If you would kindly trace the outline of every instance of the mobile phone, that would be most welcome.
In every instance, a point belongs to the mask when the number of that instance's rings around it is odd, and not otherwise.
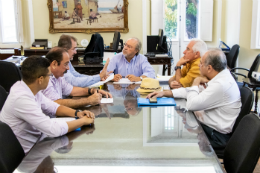
[[[151,98],[149,99],[150,103],[157,103],[157,98]]]

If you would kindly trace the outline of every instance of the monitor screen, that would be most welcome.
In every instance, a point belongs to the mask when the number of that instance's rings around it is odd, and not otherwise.
[[[120,32],[116,31],[114,33],[113,44],[113,48],[112,48],[114,52],[117,52],[120,40]]]

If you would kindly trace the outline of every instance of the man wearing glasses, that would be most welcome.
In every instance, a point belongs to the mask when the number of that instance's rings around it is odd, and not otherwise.
[[[46,57],[50,62],[50,68],[53,75],[50,79],[48,86],[46,89],[42,91],[45,96],[58,104],[73,108],[83,107],[87,105],[96,105],[100,103],[103,94],[107,99],[108,97],[112,98],[111,94],[102,90],[92,89],[87,88],[75,87],[68,83],[63,77],[65,73],[69,70],[69,64],[70,60],[69,55],[65,49],[59,47],[55,47],[50,50],[46,56]],[[70,96],[88,96],[90,97],[73,100],[75,99],[62,99],[65,95],[65,97]]]
[[[155,78],[155,72],[151,65],[147,60],[147,58],[143,55],[139,54],[139,53],[141,49],[141,43],[139,39],[137,38],[132,38],[128,39],[124,46],[122,53],[120,53],[113,57],[110,62],[107,69],[108,72],[113,71],[115,75],[113,81],[117,82],[118,81],[124,76],[133,82],[142,81],[142,79],[147,77],[151,78]]]
[[[70,61],[69,64],[69,68],[68,72],[64,74],[65,80],[69,83],[74,86],[81,87],[86,87],[98,82],[105,77],[111,73],[109,73],[105,72],[107,71],[106,69],[108,62],[109,64],[109,59],[107,62],[107,63],[101,73],[93,76],[90,76],[78,73],[74,68],[71,63]],[[73,60],[74,55],[77,54],[77,40],[75,37],[68,35],[63,34],[60,38],[58,43],[58,47],[61,47],[67,50],[69,55],[70,60]]]

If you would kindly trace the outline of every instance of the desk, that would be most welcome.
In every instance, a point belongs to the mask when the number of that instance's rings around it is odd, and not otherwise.
[[[244,82],[243,86],[245,86],[246,83],[248,86],[248,87],[252,88],[253,91],[256,91],[255,98],[255,108],[254,113],[256,113],[257,115],[258,111],[257,113],[258,99],[258,92],[260,89],[260,82],[258,82],[254,79],[252,78],[243,78],[243,84]]]
[[[147,57],[148,61],[151,65],[163,65],[163,75],[165,75],[165,72],[168,68],[168,76],[172,75],[171,74],[171,62],[173,58],[171,57],[166,56],[164,57]],[[167,64],[167,68],[166,66]]]
[[[177,108],[186,106],[186,99],[175,99],[178,107],[136,108],[137,97],[141,97],[136,90],[140,85],[130,87],[127,85],[116,86],[111,83],[107,83],[106,87],[112,94],[114,98],[114,104],[103,104],[99,106],[81,108],[94,112],[96,114],[95,127],[87,127],[84,129],[70,133],[62,137],[45,139],[37,143],[24,159],[18,168],[18,172],[33,172],[39,166],[46,169],[55,167],[56,172],[119,172],[133,172],[137,171],[150,173],[151,172],[205,172],[209,173],[213,172],[221,173],[225,172],[208,141],[206,136],[196,120],[192,112],[183,112],[183,110]],[[133,87],[135,90],[128,90]]]

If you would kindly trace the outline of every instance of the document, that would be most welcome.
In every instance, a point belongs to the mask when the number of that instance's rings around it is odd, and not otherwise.
[[[156,79],[160,81],[169,81],[169,79],[173,76],[164,76],[157,74],[157,78]]]
[[[113,98],[102,98],[101,101],[101,103],[113,103]]]
[[[114,78],[114,74],[112,73],[105,81],[101,81],[94,84],[88,87],[91,87],[89,88],[94,87],[99,87],[99,86],[104,84],[104,83],[108,82]]]
[[[136,82],[132,82],[127,78],[123,78],[121,79],[117,82],[113,82],[113,84],[141,84],[141,81]]]

